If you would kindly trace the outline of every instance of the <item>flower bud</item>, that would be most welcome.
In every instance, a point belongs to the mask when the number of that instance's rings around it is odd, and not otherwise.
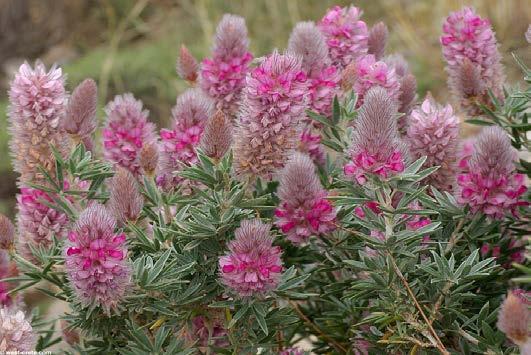
[[[70,98],[66,109],[66,113],[62,121],[63,129],[71,135],[82,137],[90,136],[96,130],[97,124],[96,116],[97,102],[97,87],[95,81],[91,79],[86,79],[75,88]]]
[[[15,228],[11,221],[4,215],[0,213],[0,250],[5,249],[3,250],[8,250],[12,248],[14,243]]]
[[[143,205],[143,198],[139,190],[137,181],[133,175],[126,169],[118,167],[114,176],[111,181],[110,188],[110,196],[108,204],[109,209],[120,223],[124,224],[127,222],[134,222],[139,218]]]
[[[229,149],[232,143],[232,125],[224,113],[220,109],[207,121],[200,143],[200,147],[206,155],[214,159],[221,159]]]
[[[191,83],[195,83],[198,75],[198,71],[199,67],[198,63],[194,56],[193,56],[185,45],[181,45],[180,54],[177,60],[176,65],[176,70],[179,76],[183,79]]]
[[[158,165],[159,155],[158,149],[158,145],[154,143],[150,143],[143,146],[140,154],[140,165],[143,173],[147,176],[154,176],[156,170]]]

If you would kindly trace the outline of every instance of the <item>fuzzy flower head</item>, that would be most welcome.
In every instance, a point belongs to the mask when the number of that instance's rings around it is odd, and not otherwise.
[[[203,130],[208,119],[213,113],[213,101],[209,98],[198,89],[189,89],[179,96],[175,105],[172,110],[173,129],[162,129],[161,132],[159,175],[157,178],[157,183],[166,189],[175,187],[183,180],[173,174],[184,167],[194,165],[197,161],[195,147],[199,144]]]
[[[37,341],[37,339],[30,323],[22,311],[18,310],[11,310],[7,308],[0,308],[0,352],[3,353],[14,352],[12,353],[34,351]]]
[[[86,79],[75,88],[70,98],[66,109],[66,113],[63,119],[62,124],[64,130],[71,135],[79,137],[86,137],[91,135],[96,130],[97,124],[96,114],[97,104],[97,87],[95,81],[91,79]]]
[[[497,325],[499,330],[503,332],[511,341],[520,346],[524,345],[531,334],[530,335],[529,328],[531,318],[531,314],[525,301],[520,298],[515,291],[508,292],[507,297],[502,304],[499,312]]]
[[[34,69],[27,63],[22,64],[11,83],[9,94],[9,120],[12,139],[10,144],[12,155],[14,159],[14,170],[21,174],[20,182],[44,182],[44,176],[39,171],[39,166],[43,168],[53,176],[55,172],[54,158],[51,149],[51,145],[55,146],[60,152],[64,154],[65,146],[64,134],[61,128],[60,123],[65,111],[66,94],[64,86],[64,78],[61,69],[53,67],[47,72],[45,67],[41,62],[37,62]]]
[[[198,62],[185,45],[181,45],[180,54],[177,60],[176,65],[176,71],[181,78],[191,83],[195,83],[196,79],[197,79],[199,66]]]
[[[364,184],[367,180],[367,174],[372,174],[384,179],[404,170],[407,155],[404,147],[398,136],[396,121],[397,112],[395,103],[389,96],[386,90],[380,87],[375,87],[368,92],[364,103],[360,109],[356,123],[352,144],[349,151],[350,161],[344,167],[344,172],[346,176],[351,178],[360,184]]]
[[[345,67],[359,57],[367,54],[368,48],[368,29],[366,23],[360,20],[362,11],[353,6],[343,7],[336,6],[328,10],[317,26],[325,36],[331,58],[334,65],[341,69]]]
[[[514,162],[516,158],[516,153],[510,142],[509,138],[503,130],[497,126],[491,126],[482,130],[474,145],[474,150],[467,163],[469,170],[459,175],[457,179],[458,187],[458,202],[470,206],[472,213],[481,212],[494,219],[502,219],[509,210],[515,216],[519,207],[527,203],[519,199],[526,191],[525,176],[516,172]]]
[[[27,187],[23,187],[17,196],[18,218],[17,222],[19,237],[18,244],[19,252],[25,257],[31,260],[33,259],[30,247],[41,247],[48,248],[52,243],[54,236],[62,240],[66,235],[66,228],[68,221],[66,214],[50,207],[46,204],[54,203],[53,196],[46,192],[36,189]]]
[[[228,118],[222,111],[218,110],[207,122],[200,142],[200,147],[207,156],[217,160],[221,159],[230,148],[232,141],[232,125]]]
[[[299,153],[294,153],[290,160],[286,165],[282,171],[279,179],[278,196],[280,200],[280,205],[275,211],[275,223],[280,230],[286,235],[289,240],[296,244],[300,244],[306,242],[312,235],[321,236],[334,230],[335,226],[336,211],[331,204],[326,198],[327,193],[323,188],[315,171],[315,167],[311,159],[306,155]]]
[[[388,29],[384,22],[379,22],[372,27],[369,32],[368,41],[368,53],[375,56],[376,60],[380,60],[384,56],[389,34]]]
[[[143,110],[141,101],[135,99],[131,93],[117,96],[105,107],[106,119],[106,123],[103,132],[104,156],[109,161],[127,169],[136,177],[140,176],[141,171],[139,159],[140,151],[144,145],[154,143],[156,140],[153,123],[148,122],[148,110]]]
[[[455,181],[459,127],[459,119],[454,114],[451,105],[442,106],[436,103],[431,97],[427,97],[421,105],[413,110],[409,119],[409,126],[407,132],[407,137],[412,157],[412,159],[417,159],[423,156],[428,156],[424,166],[425,167],[441,166],[438,170],[427,178],[426,182],[443,191],[452,191]]]
[[[358,94],[357,108],[362,105],[366,95],[369,90],[374,87],[379,86],[385,89],[392,100],[398,102],[400,94],[400,83],[394,68],[381,61],[377,61],[373,55],[366,55],[351,63],[347,69],[343,72],[342,85],[351,89]]]
[[[302,68],[308,76],[309,86],[309,109],[325,116],[330,116],[332,112],[332,102],[337,91],[340,78],[339,72],[335,66],[331,65],[325,38],[313,22],[299,22],[291,33],[288,45],[288,52],[300,57],[302,61]]]
[[[223,17],[217,28],[213,50],[212,57],[204,59],[201,65],[200,74],[200,87],[211,97],[216,101],[216,107],[223,110],[229,114],[234,114],[237,110],[239,100],[241,91],[245,85],[245,77],[249,69],[249,66],[253,56],[248,50],[249,43],[245,21],[242,17],[226,14]]]
[[[139,159],[141,168],[143,174],[147,176],[153,176],[157,168],[158,164],[159,157],[158,144],[152,143],[154,144],[147,144],[143,146],[140,155]]]
[[[281,259],[281,248],[272,246],[273,238],[270,234],[271,225],[262,223],[259,219],[241,221],[241,225],[235,232],[235,239],[228,244],[229,253],[219,259],[219,263],[221,282],[229,289],[237,295],[241,297],[247,297],[255,295],[263,295],[277,287],[283,267]]]
[[[300,140],[298,150],[301,152],[308,154],[315,164],[320,165],[324,165],[326,161],[325,151],[321,143],[321,135],[317,133],[315,134],[309,129],[307,129],[302,132],[300,136]]]
[[[65,248],[65,263],[68,276],[74,290],[83,306],[95,305],[100,307],[107,313],[116,308],[118,304],[124,297],[131,282],[131,270],[127,260],[126,236],[122,233],[115,234],[116,221],[103,205],[92,204],[81,213],[74,229],[69,233],[68,242]]]
[[[11,249],[14,243],[15,231],[14,225],[12,223],[6,216],[0,213],[0,250],[7,250]]]
[[[300,60],[288,54],[282,55],[275,51],[269,56],[256,68],[248,76],[240,114],[238,128],[235,134],[234,159],[236,173],[241,176],[257,176],[267,179],[271,179],[274,172],[282,167],[291,151],[295,149],[299,133],[298,128],[299,124],[304,117],[308,102],[308,84],[306,74],[302,71]]]
[[[406,114],[406,118],[409,115],[416,97],[417,84],[415,76],[411,72],[408,64],[404,57],[398,54],[388,56],[384,60],[388,66],[394,69],[400,85],[400,94],[398,98],[399,104],[398,112]],[[406,123],[404,118],[399,121],[399,128],[404,128]]]
[[[465,62],[476,70],[480,79],[484,84],[482,95],[484,95],[487,88],[491,89],[498,98],[504,97],[502,87],[504,80],[503,68],[501,64],[501,58],[498,48],[498,44],[493,30],[489,21],[480,17],[471,7],[466,7],[461,10],[451,13],[443,25],[443,33],[440,40],[442,45],[443,55],[447,63],[447,70],[449,74],[449,84],[454,94],[459,92],[458,82],[460,69]],[[466,93],[459,93],[459,99],[467,99]]]
[[[143,198],[139,190],[137,181],[133,175],[126,169],[118,167],[115,174],[112,179],[109,187],[110,197],[108,203],[109,212],[110,210],[119,223],[125,224],[129,221],[134,223],[139,217],[143,206]]]

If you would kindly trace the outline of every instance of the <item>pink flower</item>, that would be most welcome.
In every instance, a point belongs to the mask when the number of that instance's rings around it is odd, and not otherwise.
[[[120,224],[123,225],[129,222],[135,223],[140,216],[144,201],[143,197],[140,193],[138,183],[134,176],[127,170],[118,166],[109,186],[109,199],[107,205],[109,210]]]
[[[413,230],[413,231],[421,228],[431,223],[431,218],[420,215],[404,215],[404,218],[409,218],[406,222],[406,228],[409,230]],[[418,201],[412,201],[408,206],[409,209],[414,210],[418,210],[422,209],[422,207]]]
[[[65,263],[67,274],[75,292],[83,306],[100,306],[108,315],[111,309],[116,309],[117,305],[124,297],[131,282],[131,269],[127,259],[126,235],[122,233],[115,234],[116,221],[102,205],[92,204],[81,213],[73,231],[69,233],[65,249]]]
[[[166,190],[176,187],[184,181],[174,173],[185,167],[194,165],[197,161],[195,149],[199,144],[204,127],[208,119],[213,113],[213,102],[200,89],[189,89],[179,96],[175,105],[172,110],[173,129],[162,129],[160,132],[161,139],[160,148],[160,155],[159,174],[156,182]]]
[[[50,248],[54,236],[62,240],[66,235],[66,227],[68,223],[68,218],[65,214],[46,205],[46,203],[54,203],[52,196],[46,192],[28,187],[22,187],[19,195],[17,195],[18,217],[18,227],[19,239],[18,244],[19,252],[26,258],[35,262],[30,246],[34,248],[39,247]]]
[[[214,115],[210,117],[206,124],[200,143],[200,147],[205,154],[211,158],[219,160],[227,153],[231,146],[233,138],[233,127],[227,116],[221,111],[217,111]]]
[[[204,59],[201,65],[199,82],[201,89],[216,101],[216,107],[223,110],[227,114],[234,114],[237,110],[241,91],[245,85],[245,77],[249,69],[250,62],[254,58],[248,50],[249,41],[247,35],[247,30],[244,19],[238,16],[225,14],[217,28],[212,58]]]
[[[279,207],[275,210],[275,225],[295,244],[301,244],[307,241],[312,235],[323,236],[335,229],[336,212],[332,205],[326,198],[327,192],[323,188],[315,171],[315,167],[309,156],[295,152],[280,174],[278,192],[280,203]]]
[[[53,67],[47,72],[45,66],[40,62],[36,62],[34,70],[27,62],[21,65],[12,82],[9,92],[9,121],[12,138],[10,145],[15,171],[21,174],[20,179],[21,183],[27,182],[42,183],[46,181],[44,176],[37,168],[42,167],[53,177],[55,173],[55,160],[51,149],[51,145],[55,146],[61,153],[66,153],[66,136],[61,127],[60,121],[65,112],[66,94],[64,86],[64,78],[61,69]]]
[[[105,108],[106,116],[106,123],[102,133],[103,134],[104,156],[107,160],[125,168],[131,172],[137,178],[141,173],[139,157],[142,147],[146,144],[153,144],[156,140],[153,123],[148,122],[148,111],[142,109],[142,102],[135,99],[133,95],[129,93],[117,96]]]
[[[86,79],[76,87],[69,100],[64,118],[62,120],[62,125],[65,131],[71,135],[81,138],[89,137],[93,134],[97,127],[97,120],[96,116],[97,104],[97,87],[95,81],[91,79]]]
[[[322,145],[320,144],[321,140],[320,134],[312,134],[312,130],[308,129],[302,132],[300,137],[299,148],[298,150],[304,153],[308,154],[315,164],[320,165],[324,165],[326,161],[325,152]]]
[[[501,58],[494,32],[489,21],[478,16],[472,8],[466,7],[461,10],[450,14],[443,25],[443,33],[440,39],[443,51],[443,55],[447,63],[446,69],[449,74],[449,86],[460,101],[473,100],[467,93],[462,91],[461,78],[463,73],[461,67],[467,64],[472,70],[476,70],[479,76],[478,80],[483,83],[479,99],[485,103],[487,89],[491,89],[498,98],[503,98],[503,90],[502,86],[505,79],[501,62]]]
[[[343,7],[335,6],[328,10],[328,11],[318,24],[319,29],[325,35],[331,59],[334,65],[342,69],[359,57],[366,54],[368,50],[368,29],[366,23],[360,20],[362,11],[353,6]]]
[[[457,179],[458,186],[457,197],[459,203],[470,206],[472,213],[481,212],[494,219],[502,219],[509,210],[515,216],[519,206],[526,205],[526,201],[521,201],[520,197],[526,192],[525,176],[515,172],[514,160],[516,159],[516,154],[510,143],[509,139],[503,130],[495,125],[482,130],[475,143],[473,153],[468,163],[469,170],[459,175]]]
[[[431,97],[427,97],[420,107],[415,108],[411,113],[407,133],[407,137],[411,154],[413,159],[417,159],[423,156],[428,157],[423,166],[425,168],[439,166],[438,170],[427,178],[425,182],[432,185],[441,191],[452,191],[455,183],[455,181],[459,127],[459,118],[453,114],[451,105],[442,106],[436,103]]]
[[[219,258],[219,263],[221,282],[238,296],[245,297],[256,295],[262,295],[276,288],[278,284],[282,270],[281,251],[279,247],[272,246],[273,238],[270,234],[270,224],[264,224],[258,219],[242,221],[241,225],[235,232],[235,239],[228,243],[229,254]]]
[[[400,83],[393,67],[389,66],[384,61],[377,61],[373,55],[366,55],[351,63],[345,71],[343,75],[344,82],[348,81],[348,87],[358,94],[357,107],[361,106],[367,93],[372,87],[379,86],[386,90],[390,98],[398,103],[400,95]]]
[[[363,206],[369,209],[374,213],[378,215],[382,212],[377,201],[369,201],[363,204]],[[366,215],[365,212],[361,206],[357,206],[356,208],[355,206],[354,213],[360,218],[365,218]]]
[[[205,348],[211,346],[221,348],[225,348],[230,345],[227,335],[227,331],[224,325],[223,318],[223,314],[218,314],[209,309],[206,315],[197,315],[191,320],[191,324],[187,330],[186,334],[188,339],[192,342],[197,342],[196,346]]]
[[[242,109],[239,118],[238,127],[234,136],[234,166],[237,174],[251,178],[260,177],[266,179],[271,179],[273,174],[283,166],[290,153],[295,149],[299,134],[299,123],[304,119],[308,101],[308,84],[305,73],[301,69],[300,60],[290,55],[281,55],[276,51],[263,60],[261,64],[251,72],[247,78],[247,85],[243,93]]]
[[[528,306],[519,296],[519,294],[513,291],[509,291],[506,298],[500,308],[498,315],[498,320],[497,325],[499,330],[503,332],[511,341],[520,346],[524,345],[529,337],[529,328],[531,316]]]
[[[11,310],[7,308],[0,308],[0,353],[8,353],[29,352],[34,351],[37,342],[37,338],[30,323],[22,311],[18,310]]]
[[[364,184],[367,180],[367,174],[371,174],[385,179],[404,170],[407,157],[405,148],[398,136],[396,125],[396,104],[389,96],[386,90],[380,87],[375,87],[368,92],[365,102],[359,111],[353,136],[353,141],[349,151],[350,160],[344,167],[344,174],[360,184]]]
[[[339,72],[335,66],[331,65],[331,61],[328,54],[328,50],[325,38],[313,22],[300,22],[295,27],[290,36],[288,47],[288,52],[300,57],[302,61],[302,68],[308,76],[310,89],[309,100],[309,109],[325,116],[331,116],[333,99],[337,92],[340,79]]]
[[[10,259],[9,254],[6,250],[0,250],[0,280],[11,277],[17,276],[18,272],[15,263]],[[16,303],[13,298],[9,293],[17,284],[0,281],[0,307],[9,307],[16,306]]]

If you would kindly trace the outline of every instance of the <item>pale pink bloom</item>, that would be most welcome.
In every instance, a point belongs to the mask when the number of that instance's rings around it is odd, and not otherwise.
[[[362,105],[368,91],[372,88],[378,86],[384,88],[387,92],[389,97],[394,101],[398,102],[400,95],[400,83],[393,67],[388,65],[382,61],[377,61],[373,55],[366,55],[351,63],[343,75],[344,77],[344,82],[347,82],[348,87],[358,94],[357,108]]]
[[[368,39],[368,53],[375,56],[376,60],[380,60],[385,54],[385,49],[387,44],[389,33],[387,26],[383,22],[379,22],[370,28]]]
[[[359,57],[367,54],[368,48],[368,29],[366,23],[360,20],[362,14],[361,10],[353,6],[345,7],[335,6],[328,10],[328,11],[318,24],[319,29],[325,35],[330,54],[333,64],[341,70]]]
[[[221,282],[230,290],[240,297],[259,296],[263,295],[275,289],[278,285],[283,267],[282,262],[280,257],[282,252],[280,248],[272,245],[273,239],[270,233],[271,225],[262,223],[258,218],[251,220],[245,220],[241,222],[241,226],[235,231],[235,239],[229,242],[228,247],[229,253],[219,258],[219,265]]]
[[[86,79],[76,87],[69,100],[66,109],[66,113],[62,121],[62,125],[64,130],[71,135],[81,138],[89,137],[93,134],[97,127],[96,111],[97,109],[97,87],[95,81],[91,79]]]
[[[293,244],[301,244],[307,241],[312,235],[323,236],[335,229],[336,211],[330,202],[326,199],[327,193],[322,186],[312,161],[307,155],[295,152],[279,175],[279,185],[277,194],[280,200],[279,206],[275,211],[275,224],[287,237]]]
[[[233,138],[232,136],[233,132],[233,128],[231,123],[228,118],[223,112],[219,110],[214,115],[210,117],[206,124],[200,143],[200,147],[205,154],[210,157],[218,160],[222,158],[231,147]]]
[[[54,203],[53,196],[46,192],[32,188],[26,187],[22,187],[20,192],[17,196],[18,218],[17,222],[19,239],[17,245],[18,251],[26,258],[32,261],[35,261],[31,251],[30,246],[35,248],[39,247],[50,248],[54,236],[62,240],[66,235],[66,228],[68,224],[68,217],[64,213],[50,207],[46,203]]]
[[[326,161],[325,151],[321,143],[321,136],[319,133],[313,134],[310,128],[302,131],[299,144],[298,150],[304,153],[308,154],[315,164],[320,165],[324,165]]]
[[[309,109],[325,116],[331,116],[333,99],[336,94],[339,87],[340,75],[336,67],[332,65],[328,53],[328,49],[325,38],[313,22],[300,22],[295,27],[291,34],[288,45],[288,52],[301,58],[302,62],[302,69],[307,73],[310,88],[309,103]]]
[[[77,296],[82,305],[87,307],[93,305],[101,307],[105,313],[109,314],[123,299],[131,285],[131,268],[127,260],[126,234],[122,233],[115,233],[116,221],[103,205],[92,204],[81,213],[73,231],[69,233],[67,242],[65,246],[65,266],[68,277]]]
[[[53,67],[47,72],[45,67],[41,62],[37,62],[34,69],[27,63],[22,64],[11,83],[9,94],[9,100],[10,104],[8,109],[11,138],[10,145],[15,171],[21,174],[19,183],[29,182],[42,183],[46,181],[44,176],[39,170],[40,166],[53,177],[55,173],[55,159],[52,152],[51,145],[55,146],[62,155],[66,153],[66,136],[61,127],[60,122],[65,111],[66,95],[64,84],[64,77],[60,68]]]
[[[234,137],[234,164],[235,172],[241,177],[271,179],[273,174],[283,166],[290,153],[295,149],[299,136],[299,124],[305,117],[305,112],[308,102],[308,82],[305,74],[302,70],[300,60],[288,54],[282,55],[275,51],[247,76],[247,85],[243,93],[242,104],[238,125]]]
[[[135,222],[140,216],[144,200],[139,190],[138,182],[132,174],[127,170],[121,167],[117,167],[115,174],[111,180],[109,188],[109,199],[107,205],[109,210],[120,224],[122,225],[128,222]]]
[[[531,318],[531,314],[527,303],[520,298],[518,294],[513,291],[509,291],[506,298],[499,309],[497,327],[501,331],[512,341],[516,344],[520,346],[524,345],[528,339],[530,334],[529,327]]]
[[[385,179],[404,170],[407,156],[405,148],[398,136],[396,124],[396,104],[389,96],[386,90],[380,87],[374,87],[367,94],[365,102],[360,109],[356,122],[352,145],[349,150],[350,161],[344,167],[345,175],[363,185],[367,180],[367,174],[371,174]]]
[[[176,175],[176,173],[186,167],[194,165],[197,161],[197,157],[195,149],[199,144],[204,127],[208,119],[214,112],[213,101],[199,89],[188,89],[178,97],[175,105],[172,110],[172,129],[161,129],[160,134],[161,139],[160,146],[159,170],[157,178],[157,183],[165,189],[168,190],[176,187],[183,182],[182,178]]]
[[[180,54],[177,60],[176,65],[176,71],[179,76],[183,79],[191,83],[195,83],[196,79],[197,79],[199,66],[198,62],[185,45],[181,45]]]
[[[407,133],[407,139],[412,159],[418,159],[423,156],[428,157],[423,167],[427,168],[439,165],[439,169],[425,179],[425,182],[432,185],[440,190],[447,191],[452,191],[455,183],[459,128],[459,118],[454,114],[451,105],[441,106],[431,97],[427,97],[423,102],[421,106],[417,107],[411,112]]]
[[[525,183],[525,176],[516,172],[514,162],[516,158],[516,153],[510,142],[509,138],[505,132],[497,126],[483,128],[474,145],[474,151],[468,162],[468,169],[457,177],[458,190],[457,199],[459,203],[467,205],[471,208],[472,213],[481,212],[494,219],[501,219],[509,212],[516,216],[518,207],[528,203],[519,199],[527,190]]]
[[[141,100],[136,100],[132,94],[128,93],[123,95],[116,96],[105,108],[105,112],[107,116],[105,126],[102,132],[104,149],[104,157],[111,162],[127,169],[137,178],[140,176],[141,172],[139,157],[142,147],[146,144],[153,144],[156,140],[156,136],[154,131],[155,125],[148,121],[148,111],[143,109]]]
[[[216,32],[215,41],[212,52],[212,58],[207,58],[203,60],[201,64],[199,85],[206,93],[216,101],[216,107],[221,110],[230,115],[235,114],[237,110],[241,92],[245,84],[245,78],[248,71],[253,56],[248,50],[249,43],[245,21],[242,17],[226,14],[219,23]]]
[[[11,352],[15,353],[20,352],[27,352],[34,351],[37,343],[37,338],[30,323],[22,311],[18,310],[12,310],[4,307],[0,309],[0,353],[7,353]]]
[[[4,215],[0,213],[0,250],[9,250],[13,246],[14,242],[15,232],[15,228],[12,222]]]
[[[472,8],[466,7],[461,10],[451,13],[443,24],[443,33],[440,39],[443,51],[443,55],[447,63],[446,69],[449,75],[449,84],[450,88],[459,100],[465,107],[469,105],[466,101],[477,100],[486,104],[488,99],[486,93],[488,89],[492,90],[495,96],[502,100],[503,96],[503,85],[505,78],[501,61],[501,56],[498,50],[498,44],[489,21],[478,16]],[[463,75],[469,76],[475,71],[478,78],[474,81],[482,83],[481,91],[472,97],[469,93],[462,91],[463,83],[468,82],[462,79]],[[460,69],[464,65],[468,66],[467,70]]]

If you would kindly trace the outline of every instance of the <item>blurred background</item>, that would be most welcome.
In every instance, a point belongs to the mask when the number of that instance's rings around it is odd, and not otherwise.
[[[15,177],[11,169],[7,145],[8,137],[6,120],[7,90],[13,73],[24,60],[33,61],[39,57],[48,66],[56,63],[62,66],[67,75],[67,85],[70,92],[84,78],[91,77],[98,81],[101,107],[117,93],[130,92],[142,100],[151,113],[150,118],[161,127],[168,124],[170,110],[177,96],[187,85],[175,75],[175,61],[181,44],[186,44],[196,57],[201,58],[208,54],[217,23],[225,12],[238,14],[246,19],[251,41],[251,49],[255,56],[265,55],[274,48],[284,49],[292,27],[300,20],[319,20],[328,8],[336,4],[349,5],[351,1],[307,0],[54,0],[0,0],[0,212],[12,217],[14,213]],[[440,101],[447,100],[444,67],[438,40],[443,19],[450,12],[467,5],[473,5],[482,16],[490,18],[497,34],[510,83],[518,83],[520,74],[509,53],[514,52],[530,64],[531,48],[525,40],[524,34],[531,19],[531,8],[529,0],[438,1],[434,0],[358,0],[353,3],[364,10],[363,18],[370,26],[379,21],[384,21],[391,32],[388,53],[401,52],[408,60],[419,84],[419,93],[422,97],[428,90]]]

